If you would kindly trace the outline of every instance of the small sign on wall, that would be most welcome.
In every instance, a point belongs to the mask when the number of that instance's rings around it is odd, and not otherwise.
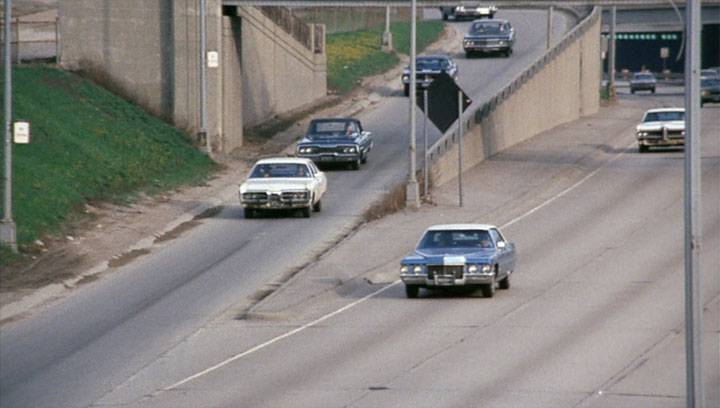
[[[14,142],[17,144],[28,144],[30,141],[30,126],[29,122],[14,122],[13,132],[14,136]]]
[[[211,51],[207,52],[207,63],[209,68],[217,68],[219,65],[219,56],[217,51]]]

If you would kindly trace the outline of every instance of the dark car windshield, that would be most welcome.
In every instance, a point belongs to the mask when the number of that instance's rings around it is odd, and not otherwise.
[[[448,60],[443,58],[417,58],[416,61],[416,68],[422,70],[422,69],[437,70],[445,69],[449,68],[450,64]]]
[[[506,27],[503,23],[495,22],[475,22],[471,27],[469,31],[469,35],[488,35],[503,34],[507,33]]]
[[[716,88],[720,86],[720,79],[716,79],[712,78],[710,79],[703,79],[701,82],[701,87],[706,88]]]
[[[633,79],[636,80],[654,80],[654,76],[651,74],[634,74]]]
[[[311,176],[307,165],[299,163],[273,163],[269,164],[257,164],[251,173],[250,178],[306,178]]]
[[[651,112],[646,115],[643,122],[670,121],[674,121],[685,120],[685,113],[681,111],[670,111],[668,112]]]
[[[493,246],[489,232],[485,230],[435,230],[427,232],[418,245],[417,249],[450,248],[492,248]]]
[[[308,135],[314,138],[334,138],[348,136],[358,132],[357,127],[353,121],[343,121],[339,120],[337,121],[318,121],[312,122],[308,130]]]

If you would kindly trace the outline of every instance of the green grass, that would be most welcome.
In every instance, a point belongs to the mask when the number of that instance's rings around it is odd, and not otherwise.
[[[380,48],[384,26],[380,26],[376,28],[343,33],[331,34],[327,36],[327,82],[330,89],[342,92],[347,92],[356,88],[364,78],[379,74],[392,68],[399,62],[399,58],[396,54],[382,52]],[[442,33],[444,27],[443,23],[436,21],[418,21],[417,26],[417,49],[422,50]],[[409,54],[410,23],[391,23],[394,50],[403,54]]]
[[[182,185],[203,182],[215,167],[215,162],[195,149],[187,135],[122,99],[87,81],[65,72],[45,66],[31,66],[13,68],[13,98],[14,120],[25,120],[31,123],[31,142],[26,145],[13,145],[13,177],[12,181],[13,217],[16,223],[18,244],[22,246],[49,233],[55,233],[66,227],[69,220],[84,209],[84,204],[98,200],[118,202],[129,201],[141,193],[153,194],[174,189]]]

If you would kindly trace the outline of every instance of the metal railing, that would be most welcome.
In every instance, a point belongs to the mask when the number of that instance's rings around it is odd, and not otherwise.
[[[266,6],[259,7],[262,13],[308,49],[318,53],[318,43],[317,37],[322,37],[323,33],[319,33],[316,25],[310,25],[305,23],[299,18],[289,9],[284,7]],[[319,49],[323,50],[322,45]]]
[[[23,61],[40,60],[46,60],[50,59],[58,62],[60,53],[59,48],[59,19],[39,21],[34,20],[30,21],[25,20],[21,17],[12,19],[11,28],[11,56],[13,63],[19,63]],[[0,21],[0,32],[4,32],[4,22]]]

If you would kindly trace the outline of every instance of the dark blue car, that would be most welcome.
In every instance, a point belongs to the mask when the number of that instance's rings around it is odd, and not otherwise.
[[[356,170],[360,168],[361,163],[365,163],[373,146],[373,138],[371,132],[364,131],[359,120],[352,118],[334,118],[332,119],[316,119],[311,122],[304,138],[298,142],[296,149],[297,156],[312,159],[316,164],[341,163],[346,163]]]
[[[495,226],[479,224],[450,224],[433,226],[427,230],[412,254],[404,258],[401,263],[400,277],[405,285],[407,298],[417,298],[420,288],[432,289],[465,286],[477,286],[482,292],[483,296],[490,297],[494,295],[496,288],[508,289],[510,285],[510,276],[515,268],[516,256],[515,245],[507,241]]]

